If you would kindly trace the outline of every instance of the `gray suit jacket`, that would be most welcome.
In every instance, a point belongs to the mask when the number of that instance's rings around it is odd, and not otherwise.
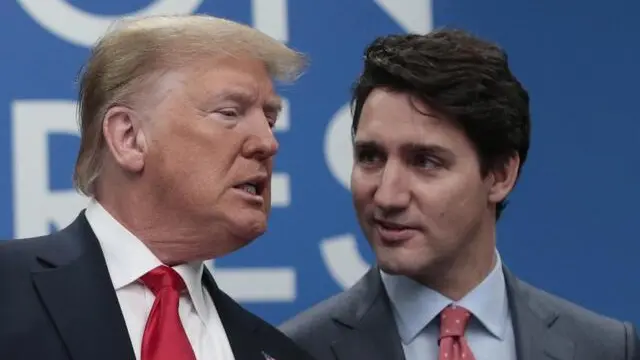
[[[505,268],[504,270],[519,360],[640,360],[640,343],[633,325],[599,315],[535,288],[519,280]],[[280,329],[318,360],[405,360],[402,347],[388,298],[377,268],[372,268],[359,282],[350,289],[318,304],[283,324]]]

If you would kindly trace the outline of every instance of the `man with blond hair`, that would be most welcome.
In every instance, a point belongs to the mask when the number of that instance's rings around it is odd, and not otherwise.
[[[273,157],[279,148],[272,130],[282,105],[274,90],[273,80],[293,81],[302,73],[305,57],[253,28],[215,17],[194,15],[153,17],[123,21],[113,28],[95,46],[81,78],[79,106],[81,141],[74,177],[76,188],[91,199],[88,205],[69,226],[48,236],[2,242],[0,253],[0,359],[96,360],[305,359],[310,358],[275,328],[242,308],[219,288],[202,262],[238,250],[265,232],[270,208],[270,184]]]

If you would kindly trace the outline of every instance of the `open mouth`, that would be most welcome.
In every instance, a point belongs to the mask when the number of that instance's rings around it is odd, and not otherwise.
[[[261,176],[256,176],[241,183],[240,183],[233,187],[253,196],[262,196],[265,190],[267,177],[260,175]]]
[[[236,188],[244,191],[252,195],[256,195],[257,196],[261,195],[261,188],[259,184],[251,183],[245,183],[240,185],[236,186]]]

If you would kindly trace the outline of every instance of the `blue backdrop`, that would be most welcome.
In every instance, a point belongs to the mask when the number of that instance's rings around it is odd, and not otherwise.
[[[78,143],[75,116],[76,75],[89,54],[88,46],[104,31],[112,19],[128,13],[206,12],[251,24],[311,56],[311,68],[296,86],[280,89],[288,104],[278,129],[281,147],[274,184],[274,208],[269,233],[248,247],[213,264],[220,285],[256,313],[275,324],[352,284],[372,261],[372,255],[355,223],[348,187],[351,151],[349,142],[348,89],[360,70],[363,49],[375,36],[393,32],[425,32],[435,26],[457,25],[497,41],[509,51],[512,67],[531,93],[533,108],[533,144],[523,177],[499,226],[499,247],[506,264],[524,279],[602,313],[640,323],[640,284],[636,281],[640,192],[640,171],[636,155],[640,132],[636,98],[640,77],[636,62],[640,55],[636,10],[640,12],[640,4],[624,0],[567,2],[495,0],[360,0],[356,1],[218,0],[20,0],[0,3],[0,40],[5,49],[0,61],[0,209],[0,238],[38,235],[66,225],[87,202],[71,190],[71,176]]]

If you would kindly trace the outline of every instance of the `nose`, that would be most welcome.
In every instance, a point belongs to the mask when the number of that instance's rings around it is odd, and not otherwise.
[[[402,167],[402,165],[391,162],[387,162],[385,167],[380,176],[378,185],[374,195],[374,203],[380,210],[386,213],[392,213],[401,211],[408,207],[410,200],[409,181],[408,174]]]
[[[262,161],[271,158],[278,152],[279,144],[275,137],[271,127],[269,126],[267,121],[263,120],[252,127],[252,131],[244,145],[243,150],[244,156],[248,158],[254,158]]]

